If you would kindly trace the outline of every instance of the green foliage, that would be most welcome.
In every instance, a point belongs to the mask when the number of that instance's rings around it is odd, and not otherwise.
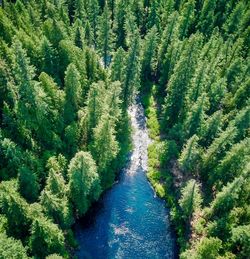
[[[95,159],[97,163],[102,185],[104,188],[110,185],[114,180],[114,175],[110,175],[110,170],[108,170],[111,162],[116,156],[119,150],[118,142],[116,141],[114,125],[113,127],[111,119],[108,115],[103,115],[100,119],[100,120],[95,129],[94,128],[94,133],[92,151],[93,156]]]
[[[193,214],[200,208],[202,201],[199,186],[196,182],[195,180],[191,180],[187,182],[186,186],[182,188],[181,193],[181,197],[179,201],[179,204],[182,210],[185,221],[187,221],[191,219]]]
[[[64,115],[65,121],[68,125],[69,124],[75,120],[77,115],[77,112],[79,108],[80,94],[81,87],[79,83],[80,77],[80,75],[76,68],[74,64],[70,64],[67,69],[65,73],[65,100]]]
[[[97,173],[97,170],[95,162],[92,157],[90,153],[81,151],[82,152],[78,152],[70,162],[68,170],[69,184],[69,195],[72,202],[77,213],[77,214],[82,215],[86,212],[90,204],[90,202],[95,200],[99,197],[101,190],[99,177]]]
[[[178,160],[180,165],[181,169],[185,171],[195,171],[197,168],[197,163],[199,162],[200,152],[198,145],[198,142],[199,138],[195,135],[193,135],[187,142],[182,151]]]
[[[103,13],[100,18],[99,20],[98,27],[98,48],[100,51],[104,65],[105,69],[107,67],[110,62],[109,60],[111,59],[111,52],[113,48],[114,37],[111,26],[110,14],[107,3],[104,8]]]
[[[6,230],[7,235],[13,236],[18,239],[23,239],[28,235],[28,231],[31,223],[29,216],[29,207],[26,201],[21,197],[17,191],[17,185],[16,181],[5,181],[1,182],[0,187],[0,204],[1,212],[5,215],[7,219]]]
[[[190,258],[195,259],[199,259],[206,258],[211,259],[218,258],[219,254],[219,250],[221,249],[222,243],[220,239],[216,238],[208,238],[204,237],[196,246],[196,250],[195,251],[189,250],[181,254],[181,258],[184,259]]]
[[[239,258],[245,258],[249,255],[250,251],[249,244],[250,237],[249,235],[250,231],[250,227],[249,225],[245,225],[243,226],[239,226],[232,229],[232,241],[233,245],[238,253],[239,253]]]
[[[9,258],[18,259],[26,259],[28,258],[26,248],[24,248],[21,242],[21,241],[13,239],[15,238],[7,237],[8,236],[4,233],[0,233],[0,250],[1,258],[5,259]]]
[[[29,168],[25,167],[21,167],[19,170],[19,174],[18,176],[20,191],[21,194],[27,201],[32,202],[36,201],[38,197],[39,193],[39,187],[38,178],[35,172],[34,174]]]
[[[152,75],[153,75],[154,70],[156,61],[156,49],[158,41],[158,35],[156,27],[152,27],[148,33],[145,38],[145,42],[143,48],[143,52],[142,56],[143,58],[141,62],[142,63],[141,72],[142,76],[142,80],[145,81],[150,80]]]
[[[153,143],[148,148],[149,162],[148,178],[159,196],[164,197],[171,207],[171,212],[183,258],[246,258],[249,253],[249,153],[249,128],[250,124],[249,89],[249,1],[201,0],[161,0],[157,1],[97,0],[67,0],[20,1],[3,1],[0,10],[0,210],[0,253],[5,258],[27,258],[27,250],[29,256],[39,258],[68,258],[65,248],[70,251],[75,246],[70,229],[75,217],[83,215],[104,189],[111,186],[117,173],[126,163],[127,154],[131,149],[131,130],[127,109],[134,100],[137,93],[141,95],[148,119],[147,124]],[[200,204],[200,193],[205,200]]]
[[[139,34],[137,31],[133,31],[133,36],[131,36],[133,39],[125,61],[125,64],[123,72],[122,85],[122,99],[124,107],[124,109],[127,109],[129,105],[132,101],[134,98],[136,92],[139,87],[141,66],[139,60],[140,44]]]
[[[62,231],[53,223],[45,218],[38,218],[33,221],[31,229],[31,235],[29,240],[29,244],[33,254],[37,256],[45,257],[50,254],[57,253],[61,255],[64,255],[65,251],[64,242],[64,237]]]

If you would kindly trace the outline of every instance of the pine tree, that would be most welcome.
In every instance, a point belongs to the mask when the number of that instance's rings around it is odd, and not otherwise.
[[[250,229],[250,225],[248,224],[240,226],[239,226],[232,229],[232,241],[233,245],[235,248],[236,251],[237,249],[239,253],[238,254],[239,258],[247,258],[250,252],[249,244],[249,240],[250,236],[249,237]]]
[[[209,147],[206,151],[206,152],[203,159],[203,163],[204,171],[210,170],[216,166],[220,160],[225,154],[225,153],[233,143],[237,133],[237,131],[235,127],[229,126],[226,130],[221,132],[217,138],[215,138]]]
[[[200,31],[209,36],[212,31],[212,27],[213,28],[215,16],[214,13],[216,5],[216,0],[205,0],[203,3],[202,9],[199,17],[199,21],[197,27]]]
[[[183,259],[193,259],[204,258],[211,259],[219,257],[219,250],[220,250],[222,246],[222,242],[221,240],[217,238],[211,237],[209,238],[205,237],[203,238],[195,244],[195,251],[191,250],[192,249],[188,250],[181,254],[180,258]]]
[[[41,62],[41,67],[42,71],[54,77],[59,81],[60,83],[59,78],[57,78],[58,70],[57,72],[58,64],[58,58],[57,54],[55,50],[50,43],[46,37],[45,36],[42,40],[41,45],[41,57],[42,55]]]
[[[185,96],[187,91],[187,87],[194,72],[194,67],[197,61],[197,56],[199,52],[200,38],[199,34],[191,37],[187,43],[187,45],[174,69],[174,72],[171,77],[167,89],[168,93],[165,102],[165,109],[164,107],[165,112],[164,117],[165,117],[166,125],[170,128],[176,123],[182,121],[185,109]]]
[[[49,169],[49,173],[48,177],[46,181],[46,185],[41,195],[40,199],[43,206],[45,212],[49,217],[53,219],[55,223],[59,225],[61,228],[66,229],[70,227],[73,221],[72,209],[68,199],[67,194],[68,189],[65,182],[64,177],[63,177],[66,165],[66,161],[64,157],[60,155],[61,156],[55,157],[51,157],[48,161],[47,166]]]
[[[202,131],[204,127],[206,117],[205,113],[207,109],[207,100],[205,94],[203,94],[203,95],[199,97],[197,101],[193,106],[193,104],[189,105],[192,106],[192,111],[191,111],[187,114],[187,118],[185,122],[184,121],[184,126],[186,131],[187,137],[190,137],[194,135],[195,134],[199,136],[202,134]]]
[[[116,140],[114,127],[112,124],[111,118],[109,118],[109,115],[104,114],[101,118],[97,126],[94,130],[94,133],[92,151],[93,156],[97,163],[98,167],[98,171],[100,174],[101,182],[103,187],[106,188],[111,185],[114,180],[114,172],[110,168],[110,164],[117,154],[119,150],[118,143]]]
[[[240,32],[242,28],[241,27],[242,23],[244,20],[243,18],[244,16],[247,12],[245,8],[245,3],[241,1],[240,0],[230,15],[227,19],[223,26],[223,28],[225,32],[227,35],[231,34],[235,34],[235,37]]]
[[[80,80],[80,75],[76,68],[75,64],[70,64],[67,69],[65,73],[65,98],[64,115],[65,121],[68,125],[69,124],[75,120],[77,115],[77,112],[79,108],[79,101],[80,91],[81,87],[79,82]]]
[[[181,208],[183,213],[183,217],[186,222],[190,222],[191,219],[195,211],[199,210],[202,202],[201,194],[200,193],[199,186],[195,180],[191,180],[186,183],[185,187],[182,188],[181,193],[181,197],[179,201],[179,204]]]
[[[93,130],[97,125],[98,124],[101,117],[107,107],[104,106],[103,98],[104,98],[106,92],[105,85],[103,81],[100,81],[100,82],[92,84],[92,85],[88,94],[86,111],[87,113],[87,126],[89,134],[90,135],[91,135]]]
[[[218,192],[215,198],[210,205],[209,209],[207,212],[207,217],[210,219],[215,218],[213,217],[218,216],[221,218],[225,215],[229,213],[235,206],[239,206],[240,202],[244,202],[243,197],[247,199],[249,197],[249,193],[244,194],[245,188],[246,187],[250,188],[249,187],[249,169],[248,171],[246,170],[243,175],[239,176],[240,177],[235,178],[233,182],[229,182],[228,184],[224,186],[220,192]]]
[[[74,42],[77,47],[81,49],[83,49],[84,46],[85,34],[82,23],[79,19],[77,19],[74,25],[75,29],[74,36]]]
[[[194,22],[195,0],[188,0],[183,6],[180,13],[179,22],[179,35],[180,39],[184,39],[188,34],[193,22]]]
[[[43,217],[41,218],[37,218],[33,221],[31,229],[31,235],[29,239],[29,244],[31,248],[32,253],[36,256],[40,256],[45,257],[50,254],[57,253],[61,255],[64,255],[65,251],[64,240],[63,232],[58,228],[56,224],[52,223],[51,221]]]
[[[162,95],[164,98],[166,95],[166,86],[169,82],[171,76],[177,63],[180,58],[181,53],[186,43],[181,41],[176,38],[176,40],[170,42],[170,44],[167,51],[165,55],[161,61],[160,68],[162,70],[157,70],[157,79],[159,76],[159,82],[160,84],[159,91]],[[159,67],[159,62],[157,66]]]
[[[19,169],[18,181],[19,179],[19,186],[21,195],[28,201],[30,202],[34,202],[37,200],[39,193],[40,185],[39,187],[38,178],[36,172],[32,172],[30,169],[25,166],[24,166]]]
[[[27,254],[27,249],[25,248],[20,240],[17,240],[11,237],[9,237],[4,233],[1,232],[0,235],[0,253],[2,258],[14,258],[27,259],[29,258]]]
[[[156,27],[155,26],[151,28],[145,38],[143,49],[142,60],[142,69],[141,67],[142,80],[145,81],[150,80],[152,75],[153,75],[155,65],[156,57],[155,58],[156,53],[156,49],[158,41],[158,36]]]
[[[159,10],[159,5],[158,1],[153,1],[150,3],[150,7],[147,8],[149,8],[147,22],[147,30],[150,30],[153,26],[157,26],[155,27],[159,28],[159,23],[160,25],[159,18],[159,13],[158,8]],[[145,6],[144,7],[145,9]]]
[[[108,7],[107,3],[104,8],[103,12],[99,19],[98,26],[98,48],[100,51],[102,58],[105,69],[109,64],[110,63],[112,48],[113,50],[114,35],[112,31],[111,24],[111,19],[110,12],[108,8]]]
[[[193,135],[187,142],[182,151],[180,156],[178,160],[180,165],[181,169],[185,171],[192,171],[196,169],[197,167],[197,162],[199,161],[200,151],[198,147],[198,142],[199,138],[195,135]]]
[[[98,199],[101,192],[99,177],[97,173],[97,170],[95,162],[92,157],[90,153],[81,151],[82,152],[78,152],[70,162],[68,171],[69,185],[69,193],[71,201],[75,207],[76,212],[78,215],[82,215],[86,212],[89,207],[91,202]]]
[[[121,90],[121,83],[118,81],[114,81],[116,82],[108,83],[107,92],[107,106],[108,108],[106,113],[108,113],[112,122],[116,124],[117,122],[118,124],[121,118],[121,109],[122,101],[120,100]]]
[[[236,177],[240,176],[244,171],[250,161],[248,159],[250,152],[249,146],[250,142],[249,138],[247,138],[245,139],[239,143],[232,146],[232,148],[228,151],[223,159],[216,168],[209,176],[210,183],[215,184],[219,182],[220,185],[225,184],[231,181]]]
[[[93,38],[94,36],[93,35],[89,21],[87,20],[85,24],[84,33],[84,38],[86,42],[87,46],[91,47],[93,44],[94,39]]]
[[[215,137],[217,137],[221,129],[222,123],[222,111],[219,110],[211,115],[212,116],[208,117],[203,130],[201,140],[202,146],[207,147],[209,146]]]
[[[29,218],[29,209],[28,205],[23,198],[22,199],[17,191],[17,184],[15,180],[10,181],[5,181],[1,182],[0,187],[0,203],[1,213],[6,216],[7,219],[6,234],[18,239],[24,239],[29,234],[29,230],[31,222]]]
[[[86,19],[86,8],[85,1],[83,0],[75,0],[74,3],[74,18],[83,21]]]
[[[87,10],[88,14],[88,19],[93,36],[94,46],[96,46],[97,42],[98,18],[100,11],[100,7],[98,1],[99,0],[93,0],[89,1]]]
[[[63,123],[63,112],[65,100],[65,92],[59,88],[57,84],[54,81],[52,77],[51,77],[47,74],[43,72],[39,75],[39,80],[41,84],[41,87],[46,94],[46,102],[49,107],[50,110],[53,111],[48,119],[53,126],[53,129],[60,134],[62,133],[64,121]]]
[[[69,202],[68,198],[65,196],[61,198],[54,194],[53,194],[48,190],[44,190],[41,195],[41,203],[46,214],[49,217],[57,224],[63,229],[69,229],[73,222],[73,217],[71,208]]]
[[[136,92],[139,87],[140,79],[139,81],[140,75],[141,66],[139,58],[140,46],[139,37],[138,33],[135,33],[131,48],[129,50],[126,59],[123,74],[124,76],[122,82],[122,94],[123,98],[124,110],[129,106],[133,99]]]
[[[117,51],[115,53],[112,61],[111,68],[111,80],[114,81],[122,81],[122,78],[124,66],[124,59],[125,53],[123,49],[124,48],[119,47]]]
[[[7,138],[3,138],[0,142],[1,152],[1,156],[3,165],[5,165],[5,167],[8,171],[8,173],[5,177],[4,173],[1,177],[3,180],[6,176],[8,180],[9,178],[17,175],[17,168],[18,168],[22,165],[24,156],[24,154],[22,150],[16,143]]]
[[[167,25],[166,26],[161,36],[161,41],[159,47],[158,54],[158,59],[157,57],[158,64],[157,66],[158,76],[162,68],[163,61],[168,50],[169,44],[170,46],[171,41],[176,38],[177,30],[178,13],[177,12],[173,12],[168,19]]]
[[[126,33],[125,29],[126,13],[127,8],[126,3],[128,1],[124,0],[117,0],[117,2],[115,10],[114,29],[116,37],[116,47],[122,47],[124,48],[126,44],[125,43],[125,37]]]
[[[44,22],[43,27],[43,31],[48,40],[49,40],[55,49],[58,47],[60,41],[66,38],[67,36],[67,30],[66,32],[64,23],[57,21],[54,19],[48,19]]]

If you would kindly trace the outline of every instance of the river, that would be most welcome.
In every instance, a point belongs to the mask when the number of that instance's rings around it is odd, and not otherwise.
[[[138,102],[130,107],[129,112],[133,129],[133,149],[130,160],[127,166],[121,173],[118,181],[110,190],[106,191],[98,203],[91,210],[87,215],[77,222],[74,228],[76,237],[79,243],[79,249],[76,253],[77,258],[105,259],[113,258],[144,259],[177,258],[176,251],[175,239],[170,227],[169,215],[169,211],[165,206],[165,202],[158,198],[155,194],[146,177],[147,165],[147,148],[150,142],[146,125],[146,119],[142,105]]]

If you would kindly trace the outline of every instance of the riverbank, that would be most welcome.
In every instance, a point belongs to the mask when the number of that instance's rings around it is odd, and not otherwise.
[[[157,103],[162,101],[159,96],[157,96],[156,86],[152,84],[148,83],[147,87],[148,91],[142,96],[142,103],[145,109],[145,113],[147,117],[147,125],[152,142],[148,148],[148,171],[147,176],[157,195],[162,199],[166,201],[167,205],[170,209],[170,217],[171,223],[174,227],[177,236],[178,250],[183,251],[187,245],[187,239],[185,235],[185,225],[182,219],[178,203],[178,200],[180,196],[180,188],[185,180],[186,179],[182,179],[182,175],[179,170],[176,160],[178,156],[179,152],[178,148],[175,142],[166,140],[161,133],[161,128],[159,115],[160,113],[159,108],[161,104]]]
[[[133,131],[132,137],[133,145],[130,161],[125,168],[121,172],[119,181],[110,189],[103,194],[97,204],[97,208],[93,208],[84,218],[75,225],[75,231],[77,239],[80,245],[76,255],[80,258],[92,257],[97,258],[167,258],[171,259],[176,257],[176,253],[175,238],[172,232],[169,219],[169,211],[166,207],[164,202],[160,198],[156,197],[152,188],[146,177],[146,173],[148,169],[148,158],[147,149],[150,142],[146,125],[146,120],[142,106],[137,103],[129,111],[132,123]]]

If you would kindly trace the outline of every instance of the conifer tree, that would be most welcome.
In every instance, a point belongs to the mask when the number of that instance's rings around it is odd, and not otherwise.
[[[205,121],[205,117],[206,119],[205,113],[207,109],[207,100],[205,95],[204,94],[198,98],[197,102],[193,105],[191,103],[192,107],[192,111],[191,111],[188,113],[186,121],[184,123],[186,131],[187,137],[190,137],[194,135],[195,134],[199,136],[202,134],[202,131],[204,127]]]
[[[188,34],[189,30],[192,25],[192,24],[194,21],[195,2],[194,0],[188,0],[183,6],[180,14],[181,14],[179,18],[179,35],[180,39],[181,39],[185,38]]]
[[[122,82],[122,94],[123,98],[124,110],[127,108],[132,101],[136,92],[139,87],[141,66],[139,58],[140,48],[140,43],[139,34],[135,33],[131,47],[128,52],[125,63],[123,74],[124,76]]]
[[[186,184],[181,191],[181,197],[179,201],[179,204],[183,212],[183,216],[186,222],[190,222],[191,219],[196,210],[200,209],[201,204],[202,200],[199,188],[199,186],[194,179],[187,182],[187,184]]]
[[[64,255],[65,251],[64,240],[63,232],[58,228],[56,224],[53,223],[49,220],[44,217],[40,218],[37,218],[33,221],[31,229],[31,235],[29,239],[29,244],[34,255],[39,256],[45,257],[48,255],[55,253],[62,255]]]
[[[165,56],[172,38],[174,38],[174,32],[176,32],[176,21],[177,23],[178,14],[177,12],[173,12],[168,18],[166,26],[165,26],[160,38],[160,42],[158,50],[158,55],[157,59],[158,63],[157,69],[158,75],[158,77],[161,70],[162,70],[162,66],[163,62]]]
[[[249,163],[250,162],[248,158],[250,153],[249,144],[249,138],[246,138],[239,143],[232,146],[232,148],[228,151],[223,159],[219,164],[214,171],[215,172],[211,172],[209,179],[211,183],[215,184],[216,182],[220,182],[220,185],[225,184],[231,181],[242,174]]]
[[[29,210],[27,202],[21,197],[17,191],[17,184],[15,180],[10,181],[5,181],[1,182],[0,187],[0,203],[1,213],[6,216],[7,220],[6,233],[8,235],[18,239],[24,239],[28,235],[31,222],[29,218]]]
[[[19,183],[20,192],[21,194],[27,201],[32,202],[36,201],[38,197],[39,193],[39,187],[38,178],[36,174],[36,172],[32,172],[30,169],[25,166],[24,166],[19,169],[19,173],[18,177]]]
[[[79,82],[80,80],[80,75],[76,68],[74,64],[70,64],[67,69],[65,73],[65,98],[64,115],[65,121],[68,125],[69,124],[75,120],[77,115],[77,112],[79,108],[79,101],[80,91],[81,87]]]
[[[236,137],[237,131],[235,127],[231,126],[229,126],[226,130],[221,132],[217,138],[215,138],[207,150],[204,156],[203,161],[204,170],[211,170],[215,166],[217,165],[219,160],[225,155],[225,151],[227,151],[234,141],[235,137]]]
[[[216,0],[205,0],[203,3],[203,4],[199,18],[198,24],[197,26],[201,32],[202,32],[207,35],[210,35],[211,31],[212,33],[212,28],[213,28],[215,16],[214,13],[216,5]]]
[[[110,169],[110,164],[117,154],[119,150],[118,143],[116,139],[115,134],[114,126],[111,120],[108,115],[104,114],[101,118],[97,126],[94,130],[94,136],[93,141],[92,152],[93,156],[97,163],[98,167],[98,172],[100,173],[100,177],[102,185],[102,187],[106,188],[112,184],[114,177],[113,173]]]
[[[82,23],[79,19],[77,20],[76,20],[75,24],[74,41],[75,44],[78,48],[83,49],[84,44],[85,32],[84,32]]]
[[[95,162],[92,157],[90,153],[81,151],[82,152],[78,152],[70,162],[68,171],[69,185],[69,192],[70,198],[73,204],[78,215],[82,215],[86,212],[89,207],[91,202],[95,200],[99,197],[101,190],[99,177],[97,173],[97,170]]]
[[[65,158],[61,156],[57,157],[51,157],[48,162],[49,172],[48,177],[46,181],[46,185],[40,197],[41,203],[47,215],[54,220],[54,222],[60,226],[61,228],[66,229],[70,227],[73,221],[72,209],[67,196],[67,187],[65,181],[63,177],[63,173],[65,165]]]
[[[244,5],[245,5],[243,1],[239,1],[234,9],[230,15],[227,19],[223,26],[223,28],[227,35],[231,34],[233,33],[237,35],[240,32],[242,23],[244,20],[243,18],[244,16],[247,12]]]
[[[55,50],[51,45],[47,38],[45,37],[44,37],[41,43],[41,54],[42,58],[41,60],[42,62],[41,67],[42,71],[54,77],[58,80],[57,76],[58,70],[57,72],[58,64],[58,59],[57,54]]]
[[[97,43],[97,39],[98,23],[98,18],[100,11],[100,7],[98,1],[99,0],[93,0],[89,1],[87,9],[88,15],[88,19],[93,36],[94,45],[95,47]]]
[[[150,30],[153,26],[157,26],[155,27],[159,28],[159,13],[158,11],[159,5],[158,1],[153,1],[150,3],[150,7],[147,8],[149,8],[147,22],[147,29]],[[144,7],[145,9],[145,6]]]
[[[149,31],[145,38],[143,49],[144,50],[142,56],[142,66],[141,70],[142,78],[143,81],[150,80],[154,70],[156,58],[155,56],[156,54],[156,49],[158,40],[158,36],[156,27],[152,27]]]
[[[9,237],[4,233],[1,232],[0,235],[0,253],[2,258],[14,258],[27,259],[29,258],[27,254],[27,249],[25,248],[20,240],[17,240],[11,237]]]
[[[96,127],[104,111],[103,109],[108,107],[103,106],[103,96],[104,98],[106,92],[105,85],[103,81],[100,81],[100,82],[92,84],[92,85],[88,94],[87,103],[87,108],[86,106],[87,112],[87,125],[89,134],[92,134],[93,129]]]
[[[198,142],[199,138],[195,135],[193,135],[187,142],[182,151],[178,161],[179,161],[180,167],[185,171],[191,171],[195,170],[197,166],[197,162],[199,161],[199,155],[200,151],[198,147]]]
[[[114,29],[116,37],[116,46],[118,47],[122,47],[124,48],[126,44],[125,41],[125,37],[126,33],[125,29],[126,13],[127,7],[126,2],[128,1],[124,0],[117,0],[117,2],[115,10]]]
[[[221,129],[222,123],[222,112],[220,111],[216,111],[218,112],[213,113],[207,120],[204,126],[204,128],[202,134],[201,141],[204,147],[208,147],[211,143],[215,137],[217,137]]]
[[[85,31],[84,36],[84,38],[88,46],[91,47],[93,46],[94,38],[93,31],[92,33],[90,22],[89,24],[89,20],[87,20],[85,24],[84,33]]]
[[[86,5],[84,0],[75,0],[74,3],[74,18],[83,21],[86,19]]]
[[[108,7],[107,3],[104,8],[103,12],[100,18],[99,17],[98,30],[98,44],[97,44],[101,54],[105,68],[109,65],[111,57],[111,52],[113,48],[114,37],[111,26],[111,21],[110,12],[108,8]]]
[[[194,67],[197,61],[197,55],[199,52],[199,47],[201,39],[199,35],[196,35],[191,37],[187,43],[187,45],[174,69],[174,73],[171,77],[167,88],[168,94],[165,100],[165,112],[164,116],[167,124],[170,129],[176,122],[182,121],[185,109],[185,97],[187,90],[188,83],[190,82],[190,78],[194,72]]]
[[[111,80],[114,81],[122,81],[123,72],[124,66],[124,59],[125,53],[123,49],[124,48],[119,47],[117,51],[115,53],[112,61],[111,68]]]

